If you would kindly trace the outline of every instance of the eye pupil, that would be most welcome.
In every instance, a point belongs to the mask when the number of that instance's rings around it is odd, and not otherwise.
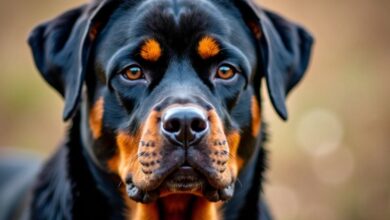
[[[136,75],[140,72],[140,68],[136,67],[132,67],[131,69],[130,67],[130,72],[132,75]]]
[[[222,79],[229,79],[233,77],[235,75],[236,71],[231,67],[227,65],[223,65],[219,67],[217,72],[216,77]]]
[[[221,66],[220,71],[224,74],[225,74],[229,72],[230,70],[230,68],[228,67],[224,67],[226,66],[222,67]]]
[[[131,80],[135,80],[143,78],[143,73],[140,67],[136,66],[134,66],[127,68],[123,73],[124,77],[127,79]]]

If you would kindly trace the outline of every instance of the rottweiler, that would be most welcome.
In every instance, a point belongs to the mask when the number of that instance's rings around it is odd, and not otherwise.
[[[253,219],[270,220],[271,216],[261,193],[264,171],[266,167],[265,130],[262,114],[261,80],[265,80],[271,102],[278,115],[285,121],[288,117],[285,101],[288,94],[302,78],[308,66],[313,39],[304,28],[248,0],[106,0],[94,1],[69,11],[36,27],[28,39],[37,68],[43,77],[64,99],[63,119],[69,122],[69,128],[64,142],[42,168],[33,185],[26,217],[32,219],[87,219],[188,220]]]

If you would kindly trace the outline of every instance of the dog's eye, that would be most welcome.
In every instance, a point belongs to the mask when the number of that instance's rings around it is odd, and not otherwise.
[[[142,70],[139,66],[133,65],[125,69],[122,73],[122,74],[125,79],[132,80],[136,80],[144,78],[144,75]]]
[[[218,68],[216,75],[216,78],[218,78],[226,80],[232,78],[236,73],[237,72],[234,67],[231,66],[226,64],[224,64],[219,67]]]

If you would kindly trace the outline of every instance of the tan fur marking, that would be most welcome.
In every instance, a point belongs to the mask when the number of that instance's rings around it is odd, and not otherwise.
[[[137,155],[138,167],[133,174],[133,181],[136,185],[141,186],[147,188],[153,185],[153,180],[157,177],[153,171],[159,169],[161,165],[158,161],[162,161],[162,157],[161,152],[164,152],[163,145],[163,139],[160,133],[159,122],[161,116],[161,112],[152,111],[149,115],[144,124],[140,138],[140,144],[138,148]],[[143,154],[145,156],[139,156]],[[151,173],[145,173],[149,171]],[[146,166],[145,164],[150,164]]]
[[[220,47],[218,43],[217,43],[215,39],[209,36],[205,36],[199,41],[198,48],[198,53],[202,59],[207,59],[216,56],[220,51]]]
[[[130,219],[133,220],[159,220],[159,213],[157,203],[146,204],[138,203],[137,203],[136,202],[134,210],[133,208],[132,211],[135,214],[132,214]]]
[[[227,136],[227,140],[229,144],[230,152],[231,157],[232,157],[229,161],[230,167],[235,177],[237,176],[239,168],[239,160],[237,156],[237,152],[238,148],[241,138],[239,132],[235,131]]]
[[[90,28],[89,33],[89,37],[91,41],[92,39],[92,41],[96,39],[96,38],[99,33],[100,28],[101,30],[102,24],[101,22],[97,22]]]
[[[186,195],[173,195],[162,198],[161,201],[163,209],[163,216],[161,216],[162,219],[177,220],[187,220],[185,215],[189,212],[192,212],[191,220],[217,220],[221,219],[218,211],[219,207],[223,204],[222,202],[214,203],[216,202],[211,202],[206,199],[202,197],[195,197],[195,200],[192,204],[191,201],[194,197],[191,195]]]
[[[163,209],[162,212],[163,216],[160,216],[159,208],[156,202],[149,204],[145,204],[137,203],[131,200],[126,203],[132,212],[127,216],[132,220],[158,220],[162,219],[177,220],[186,220],[186,214],[190,211],[192,214],[190,220],[218,220],[222,219],[221,213],[218,211],[224,202],[210,202],[206,199],[202,197],[196,197],[194,202],[191,206],[190,202],[193,197],[190,195],[175,195],[171,196],[165,197],[160,200]]]
[[[141,50],[140,54],[142,58],[148,61],[156,62],[161,56],[162,55],[162,51],[159,43],[154,39],[150,39],[146,41],[141,48]]]
[[[213,220],[218,220],[222,218],[218,212],[218,208],[220,205],[220,203],[209,202],[209,201],[204,198],[200,197],[201,198],[198,198],[193,206],[193,212],[192,210],[193,216],[192,214],[191,220],[198,220],[202,219]]]
[[[236,157],[238,145],[239,145],[240,137],[239,133],[236,131],[229,134],[227,136],[225,135],[223,125],[220,118],[215,110],[211,110],[208,115],[210,123],[210,134],[208,139],[209,149],[213,152],[210,156],[214,168],[220,171],[216,174],[219,181],[221,185],[228,184],[233,180],[234,180],[238,172]]]
[[[120,162],[119,160],[119,156],[117,155],[114,156],[106,162],[106,165],[108,169],[112,172],[116,174],[118,174],[118,170]]]
[[[243,166],[245,162],[244,159],[242,159],[237,153],[236,157],[237,171],[237,172],[240,171]]]
[[[108,161],[108,167],[114,172],[118,174],[121,178],[123,182],[125,182],[128,174],[130,173],[134,175],[140,175],[140,165],[137,158],[138,146],[140,139],[140,134],[143,129],[141,127],[135,135],[130,135],[125,132],[120,132],[117,136],[116,140],[118,147],[118,152],[120,153]],[[123,194],[127,207],[131,211],[127,215],[128,219],[135,220],[159,220],[158,208],[156,203],[146,204],[138,203],[128,198],[126,193],[123,188]]]
[[[225,135],[223,131],[223,125],[216,111],[215,110],[211,110],[209,113],[210,127],[211,125],[210,130],[211,132],[209,136],[210,141],[218,140],[222,140],[225,139]]]
[[[174,195],[173,195],[165,197],[161,199],[162,209],[163,207],[162,214],[163,214],[162,219],[177,220],[181,220],[185,219],[187,213],[191,211],[194,211],[190,205],[191,200],[192,196],[183,194],[182,195],[178,194]]]
[[[257,40],[259,40],[261,37],[262,36],[262,32],[260,26],[257,22],[253,21],[250,21],[249,23],[248,21],[248,25],[250,29],[254,35]]]
[[[253,96],[251,102],[251,106],[252,124],[252,134],[255,138],[259,133],[261,125],[261,116],[260,107],[258,102],[255,96]]]
[[[133,173],[138,171],[139,164],[137,159],[137,155],[139,139],[140,139],[138,134],[134,136],[132,136],[126,133],[122,132],[120,133],[119,133],[116,140],[118,146],[119,156],[118,160],[115,165],[117,166],[116,171],[120,176],[123,182],[124,181],[125,183],[126,178],[129,173]]]
[[[126,207],[126,208],[124,211],[124,215],[125,219],[133,220],[134,218],[137,206],[138,203],[133,200],[130,199],[126,191],[126,185],[121,183],[121,184],[118,185],[119,191],[122,198]]]
[[[92,135],[95,139],[99,138],[101,136],[102,124],[103,115],[104,109],[104,101],[102,97],[98,99],[90,111],[89,120],[89,125],[91,129]]]

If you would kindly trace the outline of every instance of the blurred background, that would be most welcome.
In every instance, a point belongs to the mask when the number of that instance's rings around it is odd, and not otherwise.
[[[301,84],[290,95],[288,102],[290,118],[287,124],[283,122],[275,115],[265,95],[265,117],[268,122],[271,139],[267,146],[270,152],[269,168],[265,187],[265,194],[269,201],[271,209],[276,219],[287,220],[386,220],[390,219],[390,104],[390,76],[388,68],[390,67],[390,0],[326,0],[321,1],[299,0],[290,1],[278,0],[261,0],[261,4],[307,27],[317,39],[310,68]],[[61,119],[63,103],[60,98],[41,78],[34,66],[26,41],[29,31],[38,23],[55,16],[64,10],[82,3],[78,0],[43,0],[35,1],[27,0],[9,1],[1,0],[0,5],[0,65],[1,69],[0,90],[0,146],[33,152],[43,157],[50,155],[65,132],[65,125]]]

